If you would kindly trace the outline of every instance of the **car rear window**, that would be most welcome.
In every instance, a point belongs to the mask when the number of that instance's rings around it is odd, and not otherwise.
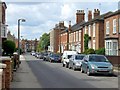
[[[75,58],[77,60],[81,60],[85,57],[82,55],[76,55]]]

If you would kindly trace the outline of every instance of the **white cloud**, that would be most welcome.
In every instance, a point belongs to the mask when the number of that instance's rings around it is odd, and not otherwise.
[[[20,18],[25,18],[26,20],[26,22],[24,23],[21,22],[21,35],[25,38],[30,39],[39,38],[43,33],[51,31],[49,30],[53,28],[54,28],[55,24],[59,23],[59,21],[64,21],[64,22],[67,27],[70,20],[73,26],[74,23],[75,25],[76,11],[78,9],[82,9],[86,10],[86,8],[92,9],[100,7],[97,5],[99,4],[98,2],[92,3],[73,3],[46,3],[42,2],[42,3],[7,3],[7,24],[10,26],[8,27],[11,32],[17,36],[17,20]],[[102,10],[100,11],[105,12],[112,10],[113,10],[118,6],[114,7],[111,7],[113,5],[114,6],[117,4],[112,3],[112,5],[109,3],[108,5],[103,3],[102,2],[101,8]],[[27,2],[27,0],[25,1]]]

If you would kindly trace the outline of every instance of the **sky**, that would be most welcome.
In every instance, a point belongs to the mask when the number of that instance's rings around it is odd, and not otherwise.
[[[45,33],[49,33],[51,29],[55,27],[56,26],[54,25],[59,23],[59,21],[64,21],[65,26],[68,26],[69,21],[71,21],[72,25],[76,23],[76,11],[79,10],[84,10],[85,14],[86,22],[87,20],[87,11],[90,10],[94,11],[94,9],[100,9],[101,14],[106,13],[110,11],[116,11],[118,8],[118,1],[120,0],[115,0],[109,1],[111,0],[105,0],[102,2],[99,0],[94,0],[91,2],[90,2],[86,0],[82,1],[78,0],[64,0],[59,1],[55,0],[47,1],[49,0],[18,0],[3,0],[1,1],[5,1],[7,6],[6,13],[6,23],[8,26],[8,30],[17,37],[18,25],[18,19],[24,18],[27,21],[25,22],[20,22],[20,36],[22,36],[21,39],[25,39],[34,40],[35,38],[39,39],[42,34]]]

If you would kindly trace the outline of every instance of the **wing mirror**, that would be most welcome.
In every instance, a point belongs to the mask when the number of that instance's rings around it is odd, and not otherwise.
[[[89,61],[85,59],[84,61],[87,62]]]

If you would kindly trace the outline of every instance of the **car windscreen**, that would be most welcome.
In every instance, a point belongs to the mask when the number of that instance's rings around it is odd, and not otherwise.
[[[60,55],[53,54],[52,57],[58,57],[59,59]]]
[[[84,55],[76,55],[75,58],[77,60],[82,60],[84,57]]]
[[[90,62],[110,62],[103,56],[90,56],[89,59]]]
[[[67,55],[69,60],[70,57],[71,58],[72,55]]]

